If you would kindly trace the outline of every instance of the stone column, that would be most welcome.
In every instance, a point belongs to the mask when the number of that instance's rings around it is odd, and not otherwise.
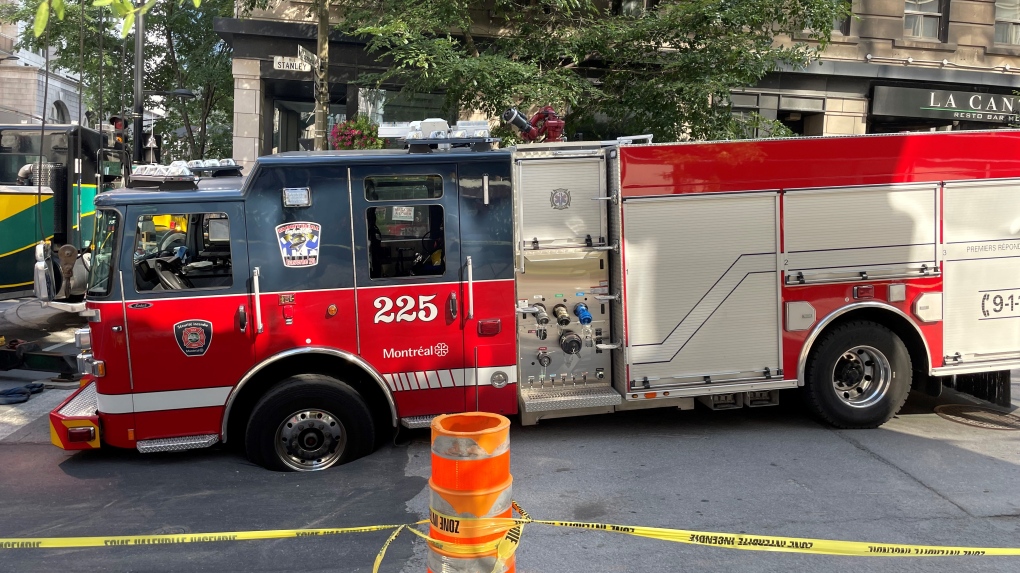
[[[262,149],[261,143],[263,119],[263,86],[260,77],[260,60],[254,59],[234,58],[232,66],[234,82],[233,147],[233,159],[243,166],[245,174],[250,174],[256,160]]]

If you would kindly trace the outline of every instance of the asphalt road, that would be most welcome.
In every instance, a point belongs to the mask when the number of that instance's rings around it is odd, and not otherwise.
[[[535,427],[513,427],[511,438],[515,498],[537,518],[594,521],[716,531],[939,545],[1020,546],[1020,495],[1017,491],[1020,432],[984,430],[952,423],[930,413],[937,401],[913,395],[905,411],[880,430],[836,431],[807,418],[788,395],[780,407],[722,412],[649,411],[608,416],[545,421]],[[111,450],[65,453],[46,443],[45,420],[40,418],[0,441],[0,537],[120,535],[409,523],[427,515],[428,431],[401,434],[399,441],[349,465],[313,474],[268,473],[226,448],[169,454],[143,454]],[[1020,571],[1020,557],[934,558],[833,557],[744,551],[677,544],[606,533],[528,525],[518,555],[519,572],[620,571]],[[167,546],[1,551],[0,571],[369,571],[386,532],[348,536]],[[423,543],[405,534],[390,547],[382,571],[425,572]]]
[[[536,518],[606,522],[713,531],[917,544],[1020,547],[1020,432],[979,429],[950,422],[931,413],[935,404],[973,400],[951,392],[939,400],[913,395],[902,413],[877,431],[836,431],[806,417],[792,394],[785,394],[779,407],[720,412],[663,410],[549,421],[525,429],[515,424],[511,435],[515,498]],[[70,390],[50,389],[23,404],[0,407],[0,538],[154,534],[409,523],[427,517],[428,430],[401,433],[396,442],[353,464],[313,474],[268,473],[226,447],[188,452],[144,455],[131,451],[64,452],[50,445],[45,415]],[[518,555],[519,572],[783,571],[1019,571],[1020,557],[938,558],[832,557],[744,551],[685,545],[606,533],[528,525]],[[42,550],[0,550],[0,571],[369,571],[387,532],[332,537],[162,546]],[[69,344],[76,320],[67,316],[14,316],[12,303],[0,303],[0,335],[41,341],[46,347]],[[408,573],[426,571],[424,543],[406,533],[390,547],[381,571]],[[0,372],[0,389],[40,379],[39,372]],[[1020,398],[1020,384],[1014,381],[1013,395]]]

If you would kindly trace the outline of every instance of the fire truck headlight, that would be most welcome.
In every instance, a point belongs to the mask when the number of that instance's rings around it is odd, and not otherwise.
[[[77,362],[79,373],[94,376],[98,378],[105,376],[106,372],[105,367],[105,362],[102,361],[94,360],[93,355],[89,353],[82,353],[77,356]]]
[[[77,329],[74,334],[74,342],[77,349],[82,350],[87,349],[91,347],[91,337],[90,330],[87,326],[86,328]]]
[[[491,375],[490,380],[492,386],[497,389],[500,389],[506,386],[508,382],[508,377],[506,373],[502,371],[496,371]]]

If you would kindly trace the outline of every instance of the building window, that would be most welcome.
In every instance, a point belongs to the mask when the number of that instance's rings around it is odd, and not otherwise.
[[[848,12],[846,16],[838,17],[834,19],[833,28],[834,35],[837,34],[844,36],[850,36],[851,30],[851,22],[853,16],[851,12],[851,0],[841,0],[840,4],[845,4]]]
[[[1020,0],[996,0],[995,11],[995,43],[1006,44],[1020,44]]]
[[[947,17],[948,0],[905,0],[904,27],[904,36],[908,37],[934,41],[944,41],[945,22],[949,19]]]

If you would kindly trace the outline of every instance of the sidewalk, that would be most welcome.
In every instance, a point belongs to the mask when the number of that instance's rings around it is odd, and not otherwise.
[[[59,404],[77,388],[77,384],[61,384],[59,388],[53,386],[52,375],[45,372],[21,370],[0,371],[0,390],[22,386],[36,381],[48,386],[42,393],[33,395],[27,402],[13,405],[0,405],[0,443],[29,441],[35,443],[49,441],[47,413]],[[37,342],[43,351],[74,354],[74,330],[85,325],[85,320],[75,314],[67,313],[43,306],[36,299],[16,299],[7,301],[0,301],[0,334],[8,341],[18,339]]]

